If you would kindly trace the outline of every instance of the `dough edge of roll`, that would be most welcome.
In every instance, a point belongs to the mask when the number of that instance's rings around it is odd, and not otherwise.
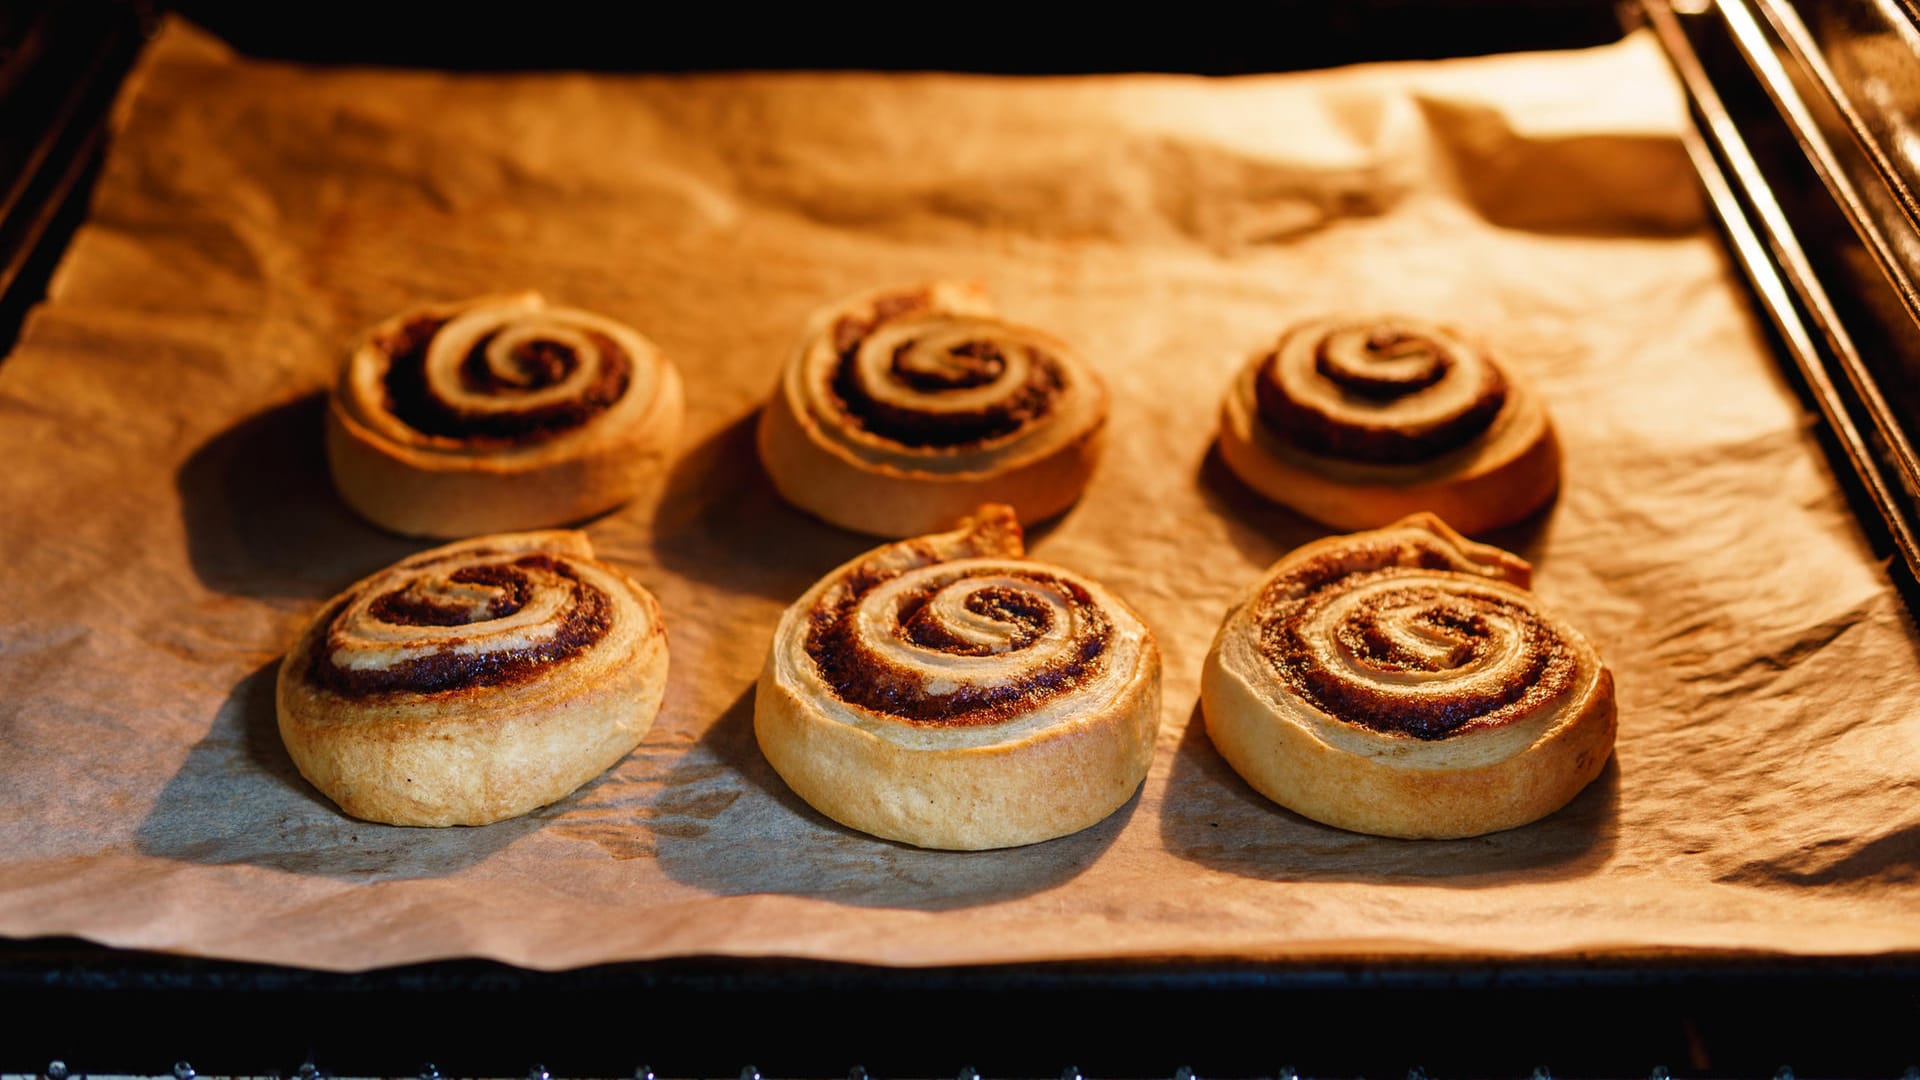
[[[1243,622],[1243,608],[1236,608],[1224,623],[1206,657],[1201,674],[1202,713],[1210,741],[1235,772],[1264,797],[1307,818],[1348,831],[1402,839],[1460,839],[1521,827],[1560,810],[1598,777],[1613,754],[1617,730],[1617,707],[1612,672],[1582,637],[1579,649],[1598,666],[1572,693],[1586,696],[1512,755],[1458,770],[1402,764],[1333,747],[1270,700],[1225,658],[1227,637]],[[1298,699],[1297,709],[1318,712],[1310,703]],[[1412,737],[1379,734],[1383,743]],[[1324,723],[1342,723],[1321,713]]]
[[[612,427],[590,423],[547,442],[507,448],[506,453],[437,453],[394,440],[363,419],[347,401],[357,355],[381,335],[422,317],[452,318],[481,304],[516,302],[539,293],[491,293],[462,300],[418,305],[389,317],[361,334],[327,391],[324,443],[330,478],[337,493],[353,511],[383,529],[403,535],[443,539],[548,528],[573,523],[623,505],[661,483],[684,427],[684,383],[677,369],[648,338],[615,319],[585,312],[621,326],[645,347],[651,358],[633,356],[633,363],[658,363],[659,386],[652,400],[640,404],[636,414]]]
[[[1048,451],[977,473],[935,474],[858,461],[810,433],[807,419],[798,416],[785,394],[777,391],[763,409],[757,426],[756,445],[762,465],[779,495],[791,505],[830,524],[880,538],[899,539],[943,531],[985,502],[1011,505],[1022,522],[1038,522],[1061,514],[1077,502],[1091,480],[1104,449],[1108,420],[1105,410],[1089,428]]]
[[[657,719],[665,692],[670,659],[663,614],[655,596],[618,567],[594,560],[628,589],[650,618],[650,631],[633,643],[631,654],[610,664],[610,679],[582,688],[566,682],[566,661],[525,682],[503,687],[472,687],[440,702],[360,704],[314,686],[305,679],[315,635],[326,630],[320,617],[390,566],[354,584],[324,603],[281,659],[275,685],[276,726],[286,751],[303,778],[349,816],[382,824],[435,827],[493,824],[559,801],[617,764],[642,742]],[[482,541],[466,541],[399,560],[409,562]],[[453,710],[450,716],[429,715],[442,703]]]
[[[1432,461],[1408,466],[1365,465],[1317,455],[1289,443],[1264,425],[1253,402],[1251,377],[1261,362],[1258,355],[1238,371],[1221,404],[1218,446],[1222,461],[1243,484],[1263,497],[1337,529],[1353,531],[1383,527],[1418,511],[1433,511],[1462,533],[1478,534],[1520,521],[1552,502],[1561,485],[1562,451],[1550,416],[1531,385],[1503,366],[1511,394],[1521,399],[1497,424],[1538,424],[1538,429],[1513,448],[1501,447],[1492,431]]]
[[[777,658],[771,653],[756,688],[754,718],[756,739],[767,761],[800,798],[835,822],[880,838],[938,850],[983,850],[1027,845],[1076,833],[1105,820],[1131,799],[1146,777],[1159,736],[1162,665],[1157,643],[1148,631],[1121,694],[1102,708],[1077,711],[1062,721],[998,743],[935,749],[907,747],[823,715],[778,676]]]
[[[880,538],[900,539],[944,531],[986,502],[1012,505],[1022,522],[1035,523],[1063,513],[1081,498],[1104,451],[1111,410],[1111,394],[1099,372],[1078,358],[1078,351],[1048,330],[1021,325],[1024,330],[1056,342],[1060,352],[1073,356],[1094,400],[1085,426],[1028,453],[1011,455],[989,468],[963,472],[925,471],[865,460],[821,433],[802,400],[796,400],[797,383],[812,348],[845,314],[862,311],[887,296],[925,293],[932,310],[1004,322],[985,284],[977,280],[935,277],[913,285],[869,288],[813,310],[804,322],[801,335],[782,364],[772,393],[761,410],[756,427],[756,451],[779,496],[799,510],[839,527]]]

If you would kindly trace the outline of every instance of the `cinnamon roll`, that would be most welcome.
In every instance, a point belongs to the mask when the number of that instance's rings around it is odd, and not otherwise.
[[[1529,564],[1501,550],[1468,541],[1432,514],[1417,514],[1383,529],[1324,539],[1290,552],[1229,614],[1204,665],[1202,692],[1206,728],[1222,756],[1259,792],[1308,818],[1358,832],[1405,838],[1460,838],[1524,825],[1560,808],[1599,774],[1612,751],[1617,721],[1612,676],[1590,643],[1572,627],[1544,612],[1531,592]]]
[[[374,328],[352,352],[330,397],[327,450],[335,485],[349,506],[383,528],[409,535],[455,537],[568,523],[612,508],[636,496],[660,469],[679,436],[683,408],[680,377],[648,340],[620,322],[583,311],[548,306],[540,295],[529,292],[430,306],[404,313]]]
[[[665,628],[654,597],[616,568],[594,559],[588,537],[575,531],[551,531],[477,538],[417,554],[361,581],[328,602],[285,655],[276,686],[280,735],[301,774],[351,816],[397,825],[480,825],[515,816],[558,800],[623,758],[648,732],[663,698],[668,662]]]
[[[1318,520],[1342,529],[1374,528],[1419,511],[1431,511],[1470,535],[1517,521],[1549,502],[1559,484],[1560,454],[1552,426],[1539,396],[1469,339],[1442,327],[1403,317],[1322,319],[1296,326],[1253,357],[1236,378],[1224,401],[1220,450],[1227,465],[1254,491]]]
[[[1056,514],[1071,506],[1086,485],[1101,451],[1107,412],[1107,390],[1068,344],[1046,333],[1000,320],[982,286],[944,280],[922,287],[868,293],[815,314],[787,365],[757,430],[760,456],[779,493],[794,505],[841,527],[885,537],[912,536],[945,528],[984,501],[1006,503],[1029,522]]]
[[[798,795],[830,818],[876,836],[929,848],[971,850],[1022,845],[1073,833],[1103,820],[1132,796],[1146,774],[1159,725],[1161,664],[1155,638],[1124,603],[1084,576],[1024,557],[1021,529],[1010,507],[989,504],[953,531],[878,547],[829,573],[786,611],[777,628],[755,698],[755,731],[766,759]]]

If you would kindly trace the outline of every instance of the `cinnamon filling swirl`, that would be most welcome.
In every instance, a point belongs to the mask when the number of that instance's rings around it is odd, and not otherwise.
[[[500,445],[524,445],[543,441],[579,427],[610,408],[627,392],[633,378],[633,358],[607,335],[587,329],[579,332],[594,356],[586,356],[577,344],[522,334],[503,348],[500,329],[481,336],[457,363],[459,392],[500,404],[548,390],[573,378],[590,359],[596,361],[584,382],[561,398],[522,408],[468,409],[436,392],[427,364],[437,333],[452,319],[424,316],[406,323],[375,345],[391,358],[385,374],[386,408],[396,418],[422,434]]]
[[[968,449],[1009,436],[1049,415],[1067,385],[1061,362],[1038,343],[1024,339],[998,323],[926,313],[931,299],[922,291],[881,298],[870,320],[844,316],[834,324],[833,341],[838,358],[829,383],[837,408],[851,424],[875,436],[915,449]]]
[[[414,586],[381,595],[369,607],[370,614],[381,622],[394,625],[448,627],[498,619],[516,613],[524,607],[532,592],[532,582],[512,568],[485,565],[461,568],[447,578],[454,584],[482,586],[480,591],[464,591],[458,596],[437,595]]]
[[[1329,457],[1375,464],[1409,464],[1428,460],[1465,446],[1488,430],[1506,402],[1507,385],[1498,368],[1475,348],[1443,331],[1410,323],[1384,321],[1371,324],[1303,327],[1287,335],[1262,362],[1254,386],[1260,419],[1306,450]]]
[[[442,577],[428,563],[409,583],[370,599],[348,596],[320,617],[326,632],[315,636],[309,663],[311,677],[317,686],[346,697],[365,697],[399,693],[427,695],[520,683],[590,648],[606,636],[612,624],[612,602],[605,592],[585,581],[563,561],[537,552],[504,563],[465,564]],[[498,624],[527,611],[536,616],[531,625],[508,628]],[[357,663],[350,660],[355,654],[374,654]]]
[[[1466,572],[1494,577],[1438,543],[1404,540],[1363,545],[1311,559],[1271,582],[1257,603],[1260,650],[1286,685],[1325,714],[1372,730],[1432,741],[1467,731],[1497,727],[1532,713],[1575,688],[1579,661],[1574,651],[1538,613],[1514,599],[1478,585]]]
[[[859,571],[828,593],[810,617],[805,649],[828,687],[842,701],[914,723],[966,726],[996,723],[1031,711],[1083,684],[1100,669],[1112,632],[1112,623],[1083,586],[1049,573],[997,564],[954,568],[950,563],[903,572]]]
[[[928,290],[921,289],[895,293],[879,297],[873,303],[871,317],[842,316],[834,322],[833,337],[834,350],[845,362],[856,354],[862,341],[880,324],[902,316],[928,310],[934,299]]]

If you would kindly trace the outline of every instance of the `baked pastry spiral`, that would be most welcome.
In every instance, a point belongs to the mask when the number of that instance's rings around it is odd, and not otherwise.
[[[1413,512],[1431,511],[1469,535],[1518,521],[1547,503],[1559,484],[1560,454],[1552,426],[1538,395],[1469,340],[1443,327],[1403,317],[1321,319],[1296,326],[1251,359],[1231,386],[1224,402],[1220,446],[1223,459],[1244,482],[1264,496],[1340,529],[1376,528]]]
[[[930,848],[970,850],[1023,845],[1075,832],[1102,820],[1127,801],[1145,777],[1159,725],[1161,663],[1155,639],[1130,608],[1100,586],[1073,572],[1024,558],[1020,527],[1010,507],[989,504],[953,531],[878,547],[829,573],[786,611],[777,628],[755,698],[755,731],[765,757],[794,791],[828,817],[869,834]]]
[[[407,535],[454,537],[562,524],[602,512],[634,497],[658,471],[679,436],[683,408],[681,379],[650,342],[622,323],[584,311],[548,306],[540,295],[529,292],[430,306],[404,313],[374,328],[352,352],[330,397],[327,449],[335,485],[349,506],[380,526]]]
[[[655,598],[618,569],[595,559],[586,535],[569,530],[482,537],[417,554],[361,581],[330,601],[288,651],[277,681],[278,730],[301,774],[351,816],[397,825],[479,825],[512,817],[556,801],[622,759],[648,732],[662,701],[668,666],[666,631]]]
[[[1257,791],[1306,817],[1352,831],[1407,838],[1461,838],[1524,825],[1560,808],[1599,774],[1611,753],[1617,725],[1612,676],[1585,637],[1543,611],[1529,589],[1529,564],[1499,549],[1468,541],[1432,514],[1418,514],[1380,530],[1318,540],[1283,557],[1228,616],[1204,665],[1202,692],[1206,727],[1219,752]]]
[[[1024,521],[1053,516],[1072,504],[1086,485],[1101,451],[1108,405],[1105,387],[1067,344],[1045,333],[998,319],[982,286],[944,280],[923,287],[872,292],[819,312],[811,319],[761,419],[757,440],[763,463],[781,496],[798,507],[843,528],[893,538],[943,530],[985,501],[1010,504]]]

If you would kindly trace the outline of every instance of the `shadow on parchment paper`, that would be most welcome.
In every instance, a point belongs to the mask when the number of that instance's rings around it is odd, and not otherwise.
[[[1330,534],[1327,527],[1265,498],[1246,485],[1225,462],[1216,437],[1202,460],[1198,474],[1198,487],[1210,509],[1228,528],[1228,539],[1249,561],[1262,566],[1269,565],[1294,548]]]
[[[1890,886],[1920,884],[1920,824],[1910,824],[1862,842],[1854,836],[1838,837],[1805,845],[1799,849],[1782,855],[1747,859],[1714,876],[1716,883],[1774,887],[1784,884],[1801,887],[1880,889]]]
[[[682,455],[673,465],[655,513],[652,532],[655,555],[664,567],[698,581],[783,602],[794,600],[827,571],[880,542],[827,524],[788,505],[777,493],[760,464],[754,436],[760,414],[757,409],[740,417]]]
[[[1246,485],[1223,460],[1217,439],[1204,457],[1199,472],[1199,487],[1210,508],[1228,525],[1229,540],[1251,561],[1268,566],[1298,546],[1342,532],[1270,501]],[[1545,545],[1559,490],[1544,507],[1519,522],[1484,533],[1474,539],[1500,547],[1536,564]]]
[[[1520,556],[1532,565],[1537,573],[1542,568],[1544,554],[1547,547],[1562,489],[1556,488],[1555,493],[1544,506],[1519,522],[1488,531],[1474,538]]]
[[[135,848],[144,855],[207,865],[246,864],[279,871],[356,881],[440,877],[474,865],[540,825],[531,818],[519,818],[482,828],[401,828],[349,819],[302,778],[283,748],[277,729],[275,687],[280,661],[276,658],[237,683],[217,713],[211,730],[193,747],[135,832]]]
[[[665,491],[655,511],[652,533],[655,555],[664,567],[692,579],[786,603],[796,599],[828,571],[887,540],[835,527],[787,504],[775,490],[760,463],[755,438],[760,412],[754,409],[682,455],[672,466]],[[1021,522],[1029,548],[1047,536],[1071,513],[1072,509],[1039,523]]]
[[[1179,800],[1167,799],[1161,828],[1166,845],[1174,855],[1219,871],[1268,881],[1329,881],[1431,885],[1469,888],[1579,877],[1596,872],[1609,857],[1616,843],[1619,775],[1617,760],[1610,760],[1599,776],[1564,808],[1529,826],[1476,838],[1451,841],[1399,840],[1367,836],[1325,826],[1280,807],[1249,786],[1217,752],[1206,732],[1201,706],[1196,704],[1176,754],[1168,790],[1184,793]]]
[[[176,476],[191,565],[203,586],[237,595],[324,598],[350,582],[423,548],[424,544],[385,533],[356,517],[334,492],[324,452],[325,394],[316,392],[251,415],[214,436],[193,452]]]
[[[1108,819],[1078,834],[1024,847],[982,852],[938,852],[880,840],[830,821],[792,793],[761,755],[753,731],[754,689],[749,686],[709,729],[668,763],[667,787],[689,804],[713,808],[727,792],[724,811],[704,818],[696,832],[654,829],[660,868],[675,880],[720,895],[779,893],[857,906],[937,911],[1005,901],[1058,886],[1083,872],[1113,843],[1138,806],[1139,793]]]

